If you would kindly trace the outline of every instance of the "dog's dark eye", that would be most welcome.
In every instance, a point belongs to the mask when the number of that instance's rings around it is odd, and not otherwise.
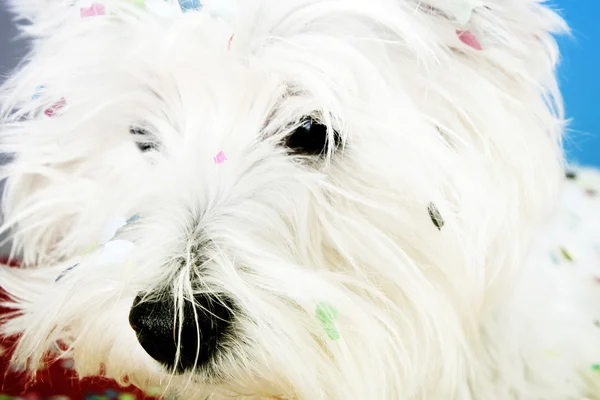
[[[130,127],[129,132],[133,137],[137,147],[138,147],[141,152],[147,152],[156,149],[156,143],[152,138],[148,131],[143,128],[139,127]]]
[[[326,152],[329,140],[327,128],[326,126],[314,120],[313,118],[307,117],[302,120],[298,128],[290,135],[286,139],[285,145],[296,154],[307,155],[319,155]],[[341,139],[338,133],[334,132],[333,137],[334,141],[333,146],[337,148],[341,141]]]

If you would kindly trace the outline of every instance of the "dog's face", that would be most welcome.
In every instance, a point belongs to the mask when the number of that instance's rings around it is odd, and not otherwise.
[[[29,62],[4,85],[1,151],[15,155],[2,174],[8,178],[4,204],[5,220],[29,270],[0,270],[1,283],[14,298],[18,315],[4,323],[4,334],[21,334],[14,360],[35,367],[46,352],[73,358],[80,376],[99,374],[145,387],[161,384],[165,390],[187,391],[188,395],[226,395],[295,398],[404,398],[448,394],[469,378],[469,362],[480,323],[517,272],[532,231],[546,212],[559,175],[558,140],[561,128],[545,101],[554,93],[553,41],[547,32],[560,28],[560,19],[531,0],[474,9],[468,33],[480,41],[459,40],[452,2],[373,1],[250,1],[207,4],[202,10],[182,13],[179,5],[146,1],[146,8],[118,0],[103,2],[103,11],[76,4],[15,2],[15,10],[34,21],[28,29],[37,37]]]

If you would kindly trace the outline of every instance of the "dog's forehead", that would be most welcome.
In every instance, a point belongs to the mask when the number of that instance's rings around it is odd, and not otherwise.
[[[308,30],[298,20],[308,23],[314,16],[306,16],[302,8],[287,8],[288,13],[283,20],[268,19],[267,27],[256,28],[253,16],[254,8],[248,7],[237,11],[234,17],[225,18],[211,8],[209,3],[199,11],[179,12],[175,3],[170,5],[172,14],[162,15],[152,7],[129,14],[129,9],[116,9],[112,15],[107,5],[106,14],[91,16],[81,20],[67,20],[53,36],[45,38],[35,49],[28,67],[37,76],[37,82],[45,85],[49,92],[55,88],[78,92],[88,98],[111,96],[115,98],[135,89],[148,91],[167,101],[173,100],[189,105],[208,95],[218,102],[249,102],[255,96],[282,97],[286,92],[296,98],[334,97],[333,89],[338,90],[352,88],[357,75],[348,71],[358,68],[357,64],[348,62],[349,47],[343,48],[343,40],[333,44],[334,36],[328,36],[321,28]],[[256,5],[262,2],[251,2],[257,10]],[[156,3],[148,0],[148,6]]]

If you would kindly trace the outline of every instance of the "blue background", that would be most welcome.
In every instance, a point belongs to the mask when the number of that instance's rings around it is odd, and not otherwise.
[[[586,165],[594,165],[600,167],[600,0],[553,0],[549,3],[554,6],[567,21],[572,30],[572,36],[559,38],[559,44],[563,53],[559,73],[559,77],[565,103],[567,117],[571,119],[565,142],[568,157],[573,162]]]
[[[567,115],[571,120],[565,141],[565,146],[570,161],[581,164],[600,166],[600,95],[600,0],[549,0],[550,4],[566,19],[572,29],[572,36],[558,38],[563,53],[561,65],[558,73],[565,102]],[[3,6],[4,0],[0,0],[0,81],[24,53],[25,43],[13,40],[17,32]]]

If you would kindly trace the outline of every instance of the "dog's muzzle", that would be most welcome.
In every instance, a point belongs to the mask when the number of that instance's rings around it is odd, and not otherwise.
[[[203,294],[194,296],[195,304],[185,299],[183,306],[178,309],[175,297],[171,295],[166,295],[159,298],[148,300],[143,298],[145,294],[141,293],[135,298],[129,314],[129,321],[137,336],[138,341],[144,349],[151,357],[171,370],[181,373],[201,367],[210,362],[222,346],[225,338],[231,330],[233,315],[233,305],[231,300],[213,295]]]

